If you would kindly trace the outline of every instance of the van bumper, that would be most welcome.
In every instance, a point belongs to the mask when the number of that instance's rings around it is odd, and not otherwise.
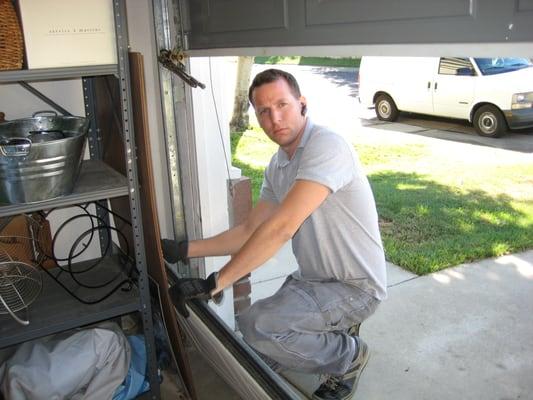
[[[509,129],[516,129],[533,127],[533,107],[528,109],[510,110],[505,110],[504,113]]]

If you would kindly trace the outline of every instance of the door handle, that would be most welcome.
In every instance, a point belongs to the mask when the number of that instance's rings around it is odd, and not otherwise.
[[[429,80],[427,83],[427,89],[430,89],[431,87],[431,83]]]
[[[434,84],[434,89],[436,92],[438,84],[436,81]]]

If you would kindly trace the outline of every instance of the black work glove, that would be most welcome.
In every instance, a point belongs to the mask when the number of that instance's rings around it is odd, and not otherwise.
[[[218,273],[214,272],[205,279],[197,278],[189,278],[179,279],[174,285],[169,288],[169,295],[174,305],[180,313],[180,314],[186,318],[190,315],[185,305],[187,300],[192,299],[199,299],[205,301],[212,300],[217,304],[221,303],[223,296],[223,291],[219,292],[215,296],[211,296],[211,292],[216,288],[216,284]]]
[[[166,261],[173,264],[179,261],[187,263],[188,246],[189,244],[188,240],[184,240],[179,242],[169,239],[161,239],[161,244],[163,256]]]

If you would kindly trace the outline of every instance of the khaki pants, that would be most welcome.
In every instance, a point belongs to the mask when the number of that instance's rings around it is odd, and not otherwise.
[[[380,301],[356,287],[338,281],[318,282],[296,280],[290,276],[273,296],[255,302],[239,319],[239,325],[245,341],[258,352],[277,363],[282,367],[310,373],[341,375],[347,370],[357,351],[355,341],[347,334],[347,330],[355,324],[360,323],[374,313]]]

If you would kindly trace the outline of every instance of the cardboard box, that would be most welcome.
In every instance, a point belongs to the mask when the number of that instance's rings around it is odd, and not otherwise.
[[[19,5],[26,52],[27,63],[28,69],[113,64],[117,63],[113,7],[113,2],[109,0],[19,0]]]
[[[52,268],[56,266],[55,262],[46,255],[52,256],[52,238],[49,223],[45,217],[38,213],[25,215],[23,214],[12,217],[4,217],[0,218],[0,268],[3,262],[14,261],[20,261],[32,265],[40,264],[46,268]]]

